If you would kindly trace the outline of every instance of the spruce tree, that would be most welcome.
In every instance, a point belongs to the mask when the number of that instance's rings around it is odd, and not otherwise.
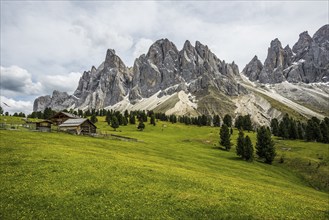
[[[238,129],[242,129],[243,128],[243,124],[244,120],[243,116],[240,115],[236,118],[234,126]]]
[[[91,122],[94,123],[98,122],[98,120],[96,116],[94,115],[96,114],[93,114],[90,119]]]
[[[251,140],[248,135],[247,135],[244,140],[244,150],[243,154],[244,153],[243,157],[248,161],[252,161],[254,157],[254,155],[253,157],[254,150]]]
[[[244,134],[242,130],[239,130],[239,134],[237,140],[236,150],[236,154],[244,159],[244,149],[245,143]]]
[[[213,121],[214,128],[215,127],[220,127],[220,119],[219,115],[215,115]]]
[[[325,143],[329,143],[329,129],[326,123],[324,122],[326,121],[322,121],[320,124],[320,126],[322,137],[322,142]]]
[[[129,121],[130,124],[136,124],[135,114],[134,116],[134,114],[130,114]]]
[[[231,147],[230,138],[230,132],[228,126],[225,124],[223,124],[220,130],[220,144],[225,147],[226,150],[229,151]]]
[[[107,111],[106,116],[106,121],[108,124],[109,126],[111,124],[112,120],[112,113],[109,111]]]
[[[111,120],[111,126],[116,132],[116,130],[119,126],[119,122],[117,117],[115,116],[113,116]]]
[[[271,126],[271,130],[273,135],[278,136],[279,130],[279,124],[277,119],[275,118],[274,117],[271,121],[271,125],[269,126]]]
[[[152,124],[154,127],[156,125],[155,118],[154,114],[151,115],[150,124]]]
[[[313,119],[308,120],[306,128],[305,135],[307,141],[314,141],[321,142],[323,137],[322,136],[321,130],[320,127],[320,120],[314,117],[311,118]]]
[[[123,124],[125,127],[128,123],[128,120],[124,115],[123,120]]]
[[[289,138],[295,140],[293,139],[297,139],[298,135],[297,126],[295,120],[291,119],[290,120],[289,134]]]
[[[124,117],[126,118],[130,117],[129,116],[128,110],[125,110],[124,113]]]
[[[288,131],[289,124],[286,124],[285,121],[282,120],[279,124],[279,127],[278,136],[283,138],[284,139],[288,139],[289,137],[289,129]]]
[[[303,124],[299,121],[298,120],[297,127],[297,133],[298,139],[304,139],[304,131]]]
[[[223,122],[225,124],[229,127],[233,126],[232,125],[232,117],[230,115],[226,114],[224,117]]]
[[[271,133],[269,129],[268,129],[264,126],[263,126],[259,128],[257,134],[256,153],[260,158],[264,158],[266,163],[267,163],[271,164],[276,154],[274,146],[274,143],[271,138]]]
[[[137,128],[139,129],[137,130],[143,131],[145,128],[145,123],[144,125],[143,120],[140,120],[139,124]]]
[[[247,130],[248,132],[252,130],[253,130],[251,119],[249,114],[244,116],[243,117],[243,125],[242,125],[244,130]]]

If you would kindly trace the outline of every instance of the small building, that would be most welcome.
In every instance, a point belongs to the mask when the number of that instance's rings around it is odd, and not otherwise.
[[[41,121],[35,122],[36,128],[35,126],[36,130],[44,132],[51,132],[51,125],[53,124],[52,121],[46,120]]]
[[[71,119],[82,119],[76,115],[65,112],[59,112],[55,114],[55,115],[48,119],[51,120],[55,125],[59,125],[66,121],[66,120]]]
[[[77,135],[84,134],[95,134],[96,132],[96,128],[97,128],[89,119],[85,118],[78,118],[76,119],[69,119],[64,122],[58,126],[59,130],[74,134],[79,134]]]

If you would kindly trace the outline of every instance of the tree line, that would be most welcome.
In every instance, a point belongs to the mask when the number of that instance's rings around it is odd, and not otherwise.
[[[286,113],[280,122],[276,117],[271,120],[271,130],[274,135],[283,139],[289,139],[293,140],[298,139],[308,141],[313,141],[325,143],[329,143],[329,118],[325,117],[322,121],[315,117],[313,117],[306,122],[302,122],[294,119],[287,114]]]

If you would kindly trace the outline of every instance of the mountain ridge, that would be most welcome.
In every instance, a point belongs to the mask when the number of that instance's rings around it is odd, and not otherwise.
[[[41,96],[35,100],[33,110],[40,111],[47,107],[57,110],[68,109],[112,109],[121,111],[126,110],[148,110],[161,109],[167,113],[194,115],[203,114],[218,114],[222,116],[227,113],[233,116],[248,113],[256,114],[255,123],[265,124],[273,117],[281,117],[282,112],[271,107],[262,109],[262,104],[257,103],[252,107],[254,111],[250,111],[247,107],[243,107],[237,102],[245,97],[257,96],[249,100],[264,102],[255,91],[267,84],[272,86],[277,94],[286,99],[290,99],[298,105],[302,105],[308,101],[301,98],[289,97],[280,91],[287,90],[297,83],[308,99],[315,96],[316,92],[302,88],[317,82],[329,83],[329,25],[324,25],[314,34],[313,38],[308,35],[307,31],[300,34],[299,39],[291,49],[288,44],[284,49],[277,38],[271,42],[265,62],[263,65],[255,55],[240,74],[239,67],[234,62],[228,63],[218,58],[207,46],[196,40],[194,47],[187,39],[181,50],[177,49],[176,45],[167,39],[159,39],[151,45],[147,53],[135,59],[133,67],[127,67],[113,49],[108,49],[103,63],[97,68],[92,66],[91,70],[84,72],[73,95],[56,91],[50,96]],[[318,109],[324,109],[328,111],[329,107],[324,102],[329,102],[328,93],[326,86],[313,88],[321,93],[318,103],[314,101],[316,108],[309,111],[298,111],[305,117],[328,115],[326,111],[319,114]],[[279,87],[281,84],[286,86],[283,88]],[[282,82],[294,83],[289,85]],[[287,105],[287,101],[281,104]]]

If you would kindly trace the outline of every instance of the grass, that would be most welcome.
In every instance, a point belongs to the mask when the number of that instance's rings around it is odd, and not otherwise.
[[[71,219],[226,219],[325,219],[329,217],[328,192],[316,190],[308,184],[308,180],[299,172],[289,165],[290,159],[297,158],[303,161],[311,158],[314,165],[320,160],[316,154],[321,154],[322,160],[328,160],[328,146],[315,143],[301,146],[302,142],[295,146],[295,142],[276,140],[278,146],[289,146],[291,150],[286,152],[286,161],[280,165],[277,158],[273,166],[258,162],[248,163],[237,158],[233,149],[229,152],[218,149],[218,128],[189,126],[158,122],[156,126],[147,125],[143,132],[137,131],[136,126],[131,125],[120,127],[116,133],[103,122],[104,118],[99,118],[97,125],[100,130],[138,139],[138,142],[131,142],[83,136],[77,136],[60,133],[40,133],[21,130],[17,131],[0,130],[0,219]],[[231,140],[235,141],[237,134],[236,129]],[[256,134],[249,133],[254,143]],[[323,165],[323,170],[328,169]]]
[[[198,111],[203,113],[208,114],[208,113],[221,115],[223,119],[225,114],[231,114],[236,108],[235,104],[231,101],[231,98],[229,98],[224,94],[211,87],[209,87],[205,94],[200,95],[200,97],[202,97],[198,102]],[[198,95],[197,98],[199,97]]]

